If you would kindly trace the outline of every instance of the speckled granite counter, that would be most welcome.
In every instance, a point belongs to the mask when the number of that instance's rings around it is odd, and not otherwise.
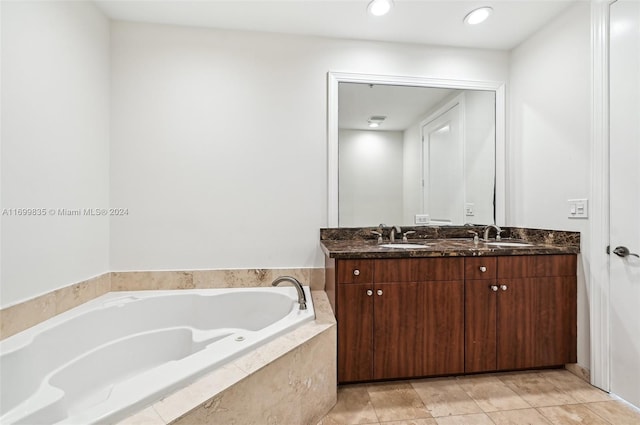
[[[470,233],[474,231],[482,235],[483,226],[427,226],[423,227],[403,227],[403,231],[415,231],[407,243],[425,246],[412,248],[393,248],[381,246],[389,243],[387,230],[383,244],[377,243],[377,237],[370,232],[378,228],[353,228],[321,229],[321,246],[325,254],[331,258],[353,259],[376,258],[409,258],[432,257],[477,256],[534,255],[569,254],[578,254],[580,250],[580,236],[579,232],[503,227],[502,242],[520,242],[528,246],[520,246],[492,245],[481,242],[475,244]]]

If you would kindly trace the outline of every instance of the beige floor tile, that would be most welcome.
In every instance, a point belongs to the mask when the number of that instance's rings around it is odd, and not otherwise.
[[[412,381],[412,385],[416,392],[419,396],[432,416],[436,417],[460,415],[476,413],[482,413],[482,410],[470,396],[464,391],[455,378],[446,378],[442,379],[428,379],[417,381]]]
[[[583,425],[611,425],[583,404],[575,405],[555,406],[538,408],[538,411],[544,415],[553,425],[572,425],[576,424]]]
[[[435,419],[431,418],[427,418],[423,419],[416,419],[396,421],[386,422],[381,422],[380,425],[437,425],[437,423]]]
[[[568,404],[578,404],[579,402],[568,394],[555,386],[552,382],[548,380],[542,375],[538,373],[524,373],[522,374],[515,374],[499,376],[499,379],[514,391],[528,403],[534,407],[550,406]]]
[[[378,423],[378,419],[370,399],[366,386],[362,385],[339,387],[337,395],[337,403],[321,422],[322,425],[353,425]]]
[[[603,402],[598,402],[585,404],[588,408],[596,413],[603,418],[615,425],[636,425],[640,424],[640,411],[632,407],[621,401],[607,401]]]
[[[431,416],[418,395],[409,383],[396,383],[392,382],[388,383],[373,384],[367,387],[369,395],[377,416],[380,422],[413,419],[430,418]]]
[[[580,403],[584,403],[604,401],[609,401],[613,399],[605,392],[591,385],[570,372],[565,370],[551,370],[539,372],[543,377],[552,383],[558,388],[568,394]]]
[[[493,421],[484,413],[479,414],[461,415],[444,417],[436,418],[437,425],[494,425]]]
[[[484,412],[521,409],[531,407],[527,402],[495,376],[483,376],[475,376],[458,378],[458,382],[463,389],[478,405]]]
[[[337,421],[333,418],[329,416],[327,416],[323,418],[316,424],[319,425],[345,425],[344,422]],[[357,425],[380,425],[380,423],[378,422],[373,422],[372,423],[360,424]]]
[[[531,408],[532,409],[525,409],[505,411],[486,413],[493,421],[497,425],[547,425],[552,424],[546,418],[535,409]]]

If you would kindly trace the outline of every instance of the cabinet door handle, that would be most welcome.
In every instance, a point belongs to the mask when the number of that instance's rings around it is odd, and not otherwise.
[[[379,289],[378,291],[377,289],[377,295],[379,296],[383,295],[383,291]]]
[[[497,292],[498,290],[498,286],[496,285],[491,285],[490,288],[492,291]]]
[[[360,271],[357,269],[356,268],[353,272],[353,275],[358,276],[360,275]]]
[[[479,270],[484,273],[485,271],[486,273],[487,269],[485,266],[481,266],[480,265]]]
[[[373,295],[373,291],[371,290],[367,290],[366,293],[368,296],[372,296]]]
[[[508,289],[507,285],[503,284],[501,286],[500,284],[500,288],[502,291],[506,291]]]

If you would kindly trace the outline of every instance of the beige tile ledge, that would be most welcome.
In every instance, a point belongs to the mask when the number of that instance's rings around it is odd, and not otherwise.
[[[54,291],[21,303],[0,310],[0,340],[4,339],[110,291],[180,289],[269,286],[276,277],[283,275],[290,275],[297,278],[305,285],[309,285],[312,290],[324,290],[324,268],[298,268],[296,269],[241,269],[178,271],[146,271],[110,272]]]
[[[263,391],[262,398],[272,398],[274,392],[287,390],[277,387],[272,389],[262,388],[278,376],[294,386],[293,391],[302,393],[310,391],[320,391],[314,397],[324,401],[325,407],[311,419],[318,421],[336,401],[335,351],[336,343],[336,323],[325,291],[311,291],[316,315],[316,321],[305,324],[282,336],[248,353],[208,374],[192,384],[166,397],[160,401],[121,421],[118,425],[152,425],[205,423],[214,416],[230,417],[237,414],[246,417],[252,413],[244,411],[234,412],[233,408],[220,406],[225,403],[236,406],[240,397],[245,399],[244,408],[250,410],[262,409],[253,403],[259,400],[246,400],[252,391]],[[260,380],[261,386],[250,380],[252,376]],[[306,357],[311,358],[315,365],[307,364]],[[293,400],[287,400],[287,404],[296,405]],[[327,361],[317,362],[318,356]],[[317,385],[313,385],[316,389],[311,389],[314,378]],[[303,374],[294,379],[296,373]],[[271,407],[263,409],[267,413]],[[258,415],[264,412],[253,412]],[[316,374],[312,373],[315,366]],[[313,423],[304,421],[298,423]],[[279,412],[278,416],[286,413]],[[304,354],[311,353],[309,357]]]
[[[11,336],[37,324],[47,320],[54,316],[91,300],[110,291],[111,273],[106,273],[90,279],[70,285],[26,301],[0,310],[0,340]]]
[[[280,275],[290,275],[300,280],[302,284],[310,286],[312,290],[324,290],[324,268],[292,268],[290,269],[230,269],[208,270],[178,271],[137,271],[111,272],[111,291],[128,290],[169,289],[197,289],[241,287],[270,286],[272,281]]]

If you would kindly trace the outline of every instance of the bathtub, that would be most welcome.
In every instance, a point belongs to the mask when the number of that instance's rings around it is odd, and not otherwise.
[[[308,310],[299,310],[296,290],[292,287],[157,291],[111,292],[0,342],[0,424],[86,424],[115,422],[166,396],[227,362],[315,317],[309,288],[305,287]]]

